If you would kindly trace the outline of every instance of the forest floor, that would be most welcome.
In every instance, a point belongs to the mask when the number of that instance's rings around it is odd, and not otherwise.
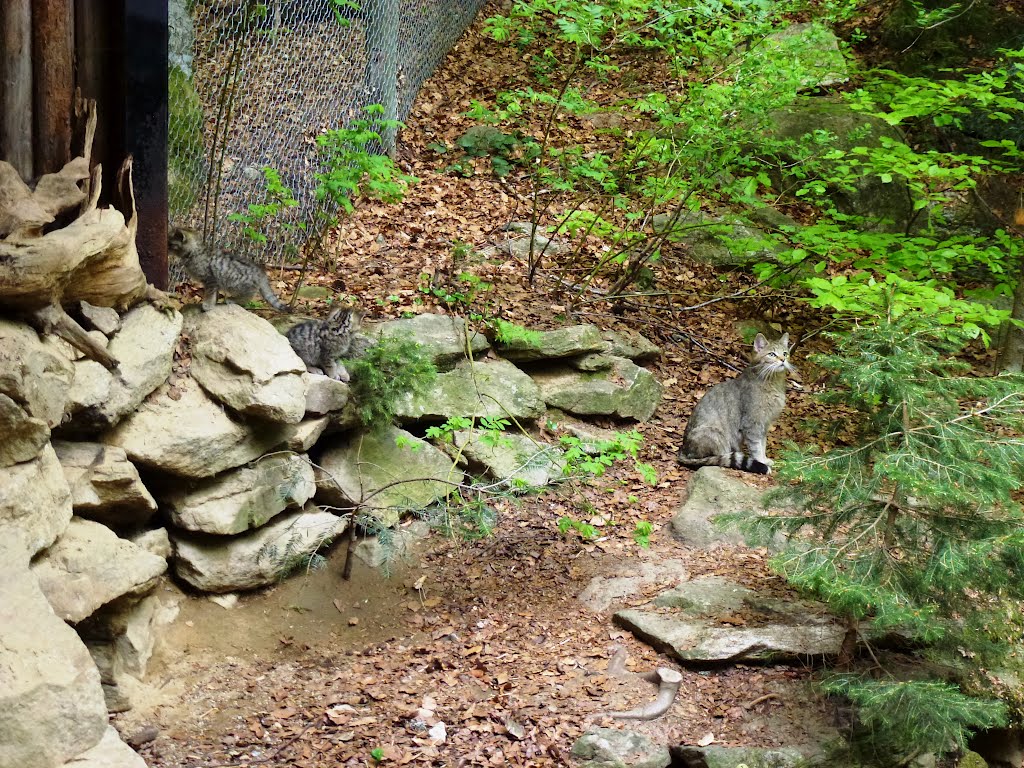
[[[453,257],[459,242],[479,251],[502,243],[507,222],[530,219],[529,187],[515,173],[498,180],[480,159],[469,176],[448,172],[452,157],[435,152],[437,144],[451,147],[473,121],[463,116],[475,99],[493,105],[496,92],[529,84],[521,53],[481,34],[486,9],[422,91],[400,137],[399,164],[419,179],[400,204],[364,203],[331,236],[332,264],[318,264],[306,281],[359,299],[372,319],[425,311],[479,312],[538,329],[588,321],[605,328],[639,330],[662,347],[664,355],[650,367],[666,390],[656,416],[638,428],[645,438],[641,459],[657,468],[658,484],[646,486],[631,467],[619,466],[587,486],[555,489],[507,504],[493,537],[469,543],[434,536],[424,541],[416,558],[399,565],[389,579],[359,566],[352,581],[341,580],[343,547],[332,552],[326,568],[242,599],[229,610],[200,597],[182,596],[182,611],[151,673],[143,704],[115,719],[125,737],[147,723],[160,728],[160,736],[140,749],[152,768],[245,765],[297,766],[374,765],[370,750],[382,749],[388,765],[565,765],[573,742],[590,726],[621,724],[601,713],[634,707],[652,696],[643,683],[625,683],[605,675],[612,645],[626,645],[634,669],[652,669],[668,660],[613,626],[609,615],[589,612],[575,599],[594,576],[626,572],[645,559],[680,559],[689,577],[717,573],[766,591],[784,593],[785,585],[766,569],[764,551],[740,547],[690,548],[673,539],[668,524],[684,500],[690,472],[673,461],[687,416],[706,388],[734,374],[746,357],[736,322],[754,322],[773,335],[785,330],[798,340],[796,364],[815,346],[827,321],[786,296],[759,294],[749,273],[726,273],[690,261],[682,247],[668,247],[652,271],[658,296],[611,301],[599,293],[576,294],[567,287],[592,265],[599,246],[584,241],[572,260],[547,259],[530,285],[525,264],[511,257]],[[739,666],[683,671],[684,685],[668,716],[634,726],[664,743],[772,746],[810,744],[828,730],[829,709],[811,690],[809,667]],[[806,367],[770,440],[770,456],[787,439],[808,439],[799,426],[808,416],[823,416],[810,395],[821,385]],[[493,284],[489,290],[449,307],[423,288],[426,274],[434,287],[457,291],[462,270]],[[597,523],[600,537],[588,541],[556,527],[562,515]],[[652,523],[651,547],[642,548],[631,538],[636,522]],[[588,97],[613,106],[619,82],[592,89]],[[270,270],[286,297],[297,272]],[[565,116],[565,131],[592,132],[595,124]],[[442,744],[425,732],[439,721],[447,728]],[[672,583],[651,585],[649,598]],[[322,308],[312,303],[302,310],[316,315]]]

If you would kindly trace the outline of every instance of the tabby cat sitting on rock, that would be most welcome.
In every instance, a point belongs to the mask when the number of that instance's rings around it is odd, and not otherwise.
[[[704,466],[722,466],[760,474],[769,474],[773,462],[765,454],[767,433],[784,408],[786,393],[786,374],[795,370],[789,362],[788,333],[772,343],[759,333],[754,340],[754,353],[751,363],[738,377],[718,384],[709,389],[697,404],[689,420],[677,459],[680,464],[693,468]]]
[[[310,320],[299,323],[287,331],[286,336],[293,349],[306,365],[309,372],[323,373],[334,379],[345,382],[349,381],[349,374],[338,359],[350,353],[363,316],[360,311],[346,307],[340,307],[331,311],[325,320]]]
[[[205,243],[199,233],[192,229],[181,227],[172,227],[168,234],[168,252],[171,257],[179,261],[188,273],[203,285],[204,293],[202,308],[205,313],[216,305],[219,291],[241,303],[246,301],[258,292],[269,304],[279,311],[288,312],[287,306],[281,302],[273,291],[264,269],[260,266],[242,257],[226,253],[219,248]]]

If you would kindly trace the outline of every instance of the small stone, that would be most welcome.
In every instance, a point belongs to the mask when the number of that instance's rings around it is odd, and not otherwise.
[[[135,731],[126,741],[131,747],[137,750],[145,744],[154,740],[160,735],[160,729],[156,726],[151,724],[147,724]]]
[[[90,326],[95,330],[108,337],[117,332],[121,326],[121,321],[117,311],[109,307],[99,307],[82,300],[79,304],[80,312]]]

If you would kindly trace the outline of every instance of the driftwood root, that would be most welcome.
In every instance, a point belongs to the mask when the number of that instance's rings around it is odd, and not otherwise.
[[[644,673],[633,673],[626,670],[627,651],[619,646],[608,663],[608,675],[622,679],[639,678],[658,685],[659,689],[656,698],[647,704],[631,710],[606,713],[611,717],[618,719],[653,720],[663,715],[669,710],[677,695],[682,682],[682,674],[677,670],[666,667],[660,667],[655,671]]]

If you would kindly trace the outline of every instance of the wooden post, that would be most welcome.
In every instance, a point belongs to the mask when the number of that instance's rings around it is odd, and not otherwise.
[[[73,105],[73,19],[72,0],[31,0],[32,19],[33,97],[33,128],[34,172],[38,174],[59,171],[71,158],[71,140]]]
[[[31,179],[33,175],[32,140],[32,63],[31,0],[3,0],[0,4],[0,158],[12,164],[24,179]]]
[[[167,194],[168,166],[168,0],[124,0],[124,34],[122,42],[124,82],[124,135],[125,151],[134,157],[134,184],[139,223],[136,241],[143,270],[151,284],[163,290],[168,284],[167,239],[168,199]]]

